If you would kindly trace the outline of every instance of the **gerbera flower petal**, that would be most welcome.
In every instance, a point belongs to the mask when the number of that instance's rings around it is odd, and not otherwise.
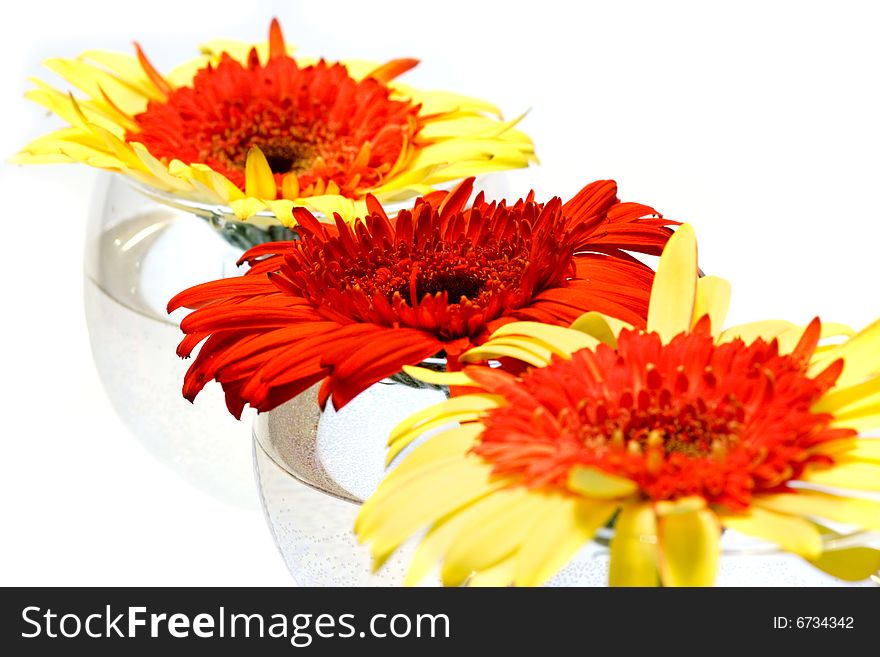
[[[610,544],[609,586],[637,587],[642,586],[656,586],[658,582],[657,520],[652,505],[645,503],[634,503],[623,506],[615,522],[615,532]]]
[[[613,348],[617,348],[617,335],[624,329],[632,329],[632,326],[618,319],[604,315],[598,312],[592,311],[582,315],[571,324],[571,329],[585,334],[594,338],[600,342]]]
[[[586,348],[590,348],[596,346],[596,340],[586,335],[577,335],[564,328],[537,322],[514,322],[501,327],[493,333],[494,338],[505,336],[510,337],[525,336],[534,344],[538,344],[554,354],[566,358],[570,358],[573,352]]]
[[[783,333],[792,329],[797,328],[795,324],[784,320],[764,320],[766,321],[752,322],[734,326],[723,330],[720,334],[718,340],[721,342],[728,342],[739,339],[747,343],[751,343],[758,339],[762,339],[769,342]]]
[[[658,334],[665,341],[671,340],[675,335],[688,330],[691,326],[694,311],[696,295],[696,283],[693,273],[697,267],[697,252],[695,235],[692,228],[684,224],[669,241],[665,256],[659,264],[652,291],[647,323],[647,330]]]
[[[844,387],[860,383],[866,378],[870,376],[880,375],[880,365],[876,357],[880,350],[880,320],[878,320],[813,363],[811,372],[819,371],[829,363],[839,358],[843,358],[845,365],[844,370],[837,384]]]
[[[417,547],[415,551],[405,576],[405,586],[415,586],[420,584],[439,563],[443,556],[459,534],[462,528],[471,521],[470,508],[490,504],[491,508],[504,502],[492,496],[480,498],[472,503],[471,507],[466,507],[439,520],[431,527]]]
[[[717,337],[720,333],[729,308],[731,289],[729,282],[724,279],[713,276],[705,276],[698,279],[693,314],[694,320],[698,320],[704,316],[708,315],[711,321],[712,335]]]
[[[803,477],[805,481],[818,485],[869,491],[880,491],[880,464],[874,464],[867,462],[838,462],[832,467],[824,468],[820,466],[806,471]]]
[[[553,506],[545,509],[545,514],[534,526],[528,538],[516,554],[513,581],[516,586],[536,586],[548,580],[560,570],[609,520],[618,507],[618,503],[587,500],[564,495],[556,495]]]
[[[880,530],[880,503],[865,499],[844,497],[800,488],[797,492],[763,495],[755,500],[755,505],[773,511],[805,517],[824,518],[833,522],[862,527],[867,529]]]
[[[747,512],[734,514],[730,513],[721,515],[722,524],[726,527],[747,535],[763,539],[776,544],[786,550],[807,558],[816,558],[822,553],[822,536],[816,525],[799,517],[766,510],[755,506]]]
[[[420,434],[430,429],[454,422],[463,423],[476,421],[485,411],[498,406],[501,401],[499,396],[479,393],[455,397],[447,401],[429,407],[411,416],[406,424],[402,423],[393,430],[389,438],[389,461],[401,451]]]
[[[581,494],[590,499],[603,500],[617,500],[631,496],[638,491],[638,485],[632,480],[607,473],[594,467],[575,466],[571,469],[568,478],[567,485],[568,489]]]
[[[441,578],[445,586],[458,586],[465,582],[472,574],[492,567],[516,551],[545,511],[547,505],[542,495],[531,495],[523,488],[512,488],[494,493],[491,508],[483,504],[472,507],[468,514],[470,520],[459,531],[458,535],[444,556],[441,569]]]
[[[833,546],[809,561],[815,566],[831,575],[846,581],[863,581],[880,572],[880,550],[864,546],[844,547],[833,545],[835,542],[848,539],[835,534],[829,530],[825,530],[826,543]]]
[[[468,581],[468,586],[475,588],[508,586],[513,579],[514,567],[514,557],[511,556],[499,562],[493,566],[472,574]]]
[[[405,540],[414,533],[461,507],[499,488],[501,483],[492,481],[490,469],[474,457],[444,464],[431,470],[422,472],[418,478],[411,478],[399,491],[400,496],[409,496],[413,503],[396,506],[393,514],[388,515],[388,509],[380,505],[361,508],[362,520],[358,530],[363,541],[369,540],[375,561],[380,564]],[[430,499],[424,497],[429,490]]]
[[[266,199],[274,199],[276,195],[276,184],[273,172],[265,156],[259,147],[255,146],[248,149],[245,171],[245,193],[250,196]]]
[[[711,586],[715,580],[720,554],[721,527],[717,517],[713,511],[705,508],[691,511],[667,513],[658,518],[658,563],[662,581],[665,586]]]
[[[842,457],[868,461],[876,463],[880,463],[880,439],[874,438],[868,438],[854,441],[852,448],[847,451]]]
[[[866,400],[870,406],[876,401],[880,401],[880,376],[849,386],[841,386],[826,395],[813,406],[813,410],[818,413],[837,412],[845,413],[850,410],[864,407]]]

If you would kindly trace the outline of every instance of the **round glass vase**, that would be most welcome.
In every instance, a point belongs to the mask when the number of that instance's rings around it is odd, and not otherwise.
[[[446,398],[444,391],[430,387],[417,388],[398,379],[386,379],[363,392],[337,413],[330,402],[322,412],[317,403],[317,386],[270,412],[257,415],[254,423],[253,442],[254,466],[267,522],[282,556],[297,586],[400,586],[417,542],[410,540],[391,556],[378,572],[373,572],[368,547],[359,544],[352,530],[361,503],[376,488],[385,471],[386,442],[391,429],[407,416]],[[780,551],[773,545],[726,529],[722,538],[722,554],[715,586],[839,586],[880,584],[880,576],[860,582],[849,582],[827,575],[796,555]],[[607,586],[609,559],[608,544],[614,530],[602,530],[564,569],[548,582],[548,586]],[[827,551],[865,545],[880,549],[880,533],[859,532],[826,544]],[[433,574],[422,585],[439,586],[439,579]]]
[[[192,405],[180,393],[185,372],[192,361],[178,358],[174,350],[183,336],[178,326],[186,310],[167,315],[166,304],[175,294],[195,284],[243,273],[235,264],[245,249],[254,244],[294,237],[269,215],[258,216],[246,223],[237,220],[228,208],[190,202],[153,189],[137,186],[118,175],[105,174],[98,185],[87,230],[84,275],[85,312],[95,366],[114,410],[147,451],[187,480],[216,498],[236,505],[256,507],[247,433],[250,418],[240,423],[227,412],[220,386],[207,386]]]

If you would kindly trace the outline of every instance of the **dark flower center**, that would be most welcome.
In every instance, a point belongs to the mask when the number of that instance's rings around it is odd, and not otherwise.
[[[417,277],[415,287],[418,301],[426,295],[434,295],[445,292],[450,302],[457,303],[463,298],[472,300],[478,298],[485,288],[487,280],[477,275],[464,272],[458,273],[446,273],[420,272]],[[408,304],[412,304],[409,285],[396,290]]]
[[[285,174],[292,171],[299,172],[308,168],[314,160],[314,151],[308,144],[280,141],[261,144],[256,143],[262,150],[273,173],[278,174]]]

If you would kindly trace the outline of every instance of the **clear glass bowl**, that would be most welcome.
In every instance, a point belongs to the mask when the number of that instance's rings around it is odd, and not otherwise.
[[[192,285],[241,273],[236,264],[245,244],[234,245],[227,236],[239,236],[238,222],[219,207],[214,213],[206,206],[189,205],[157,192],[131,187],[121,176],[106,174],[97,191],[87,231],[84,277],[84,295],[86,316],[94,362],[106,392],[116,412],[146,450],[184,478],[220,500],[239,505],[256,506],[247,434],[250,418],[240,423],[227,412],[220,386],[209,385],[192,405],[181,396],[183,375],[191,362],[176,357],[175,348],[183,336],[178,325],[185,311],[169,316],[164,308],[173,295]]]
[[[369,551],[357,542],[352,530],[361,502],[375,489],[384,473],[385,443],[392,427],[410,414],[446,398],[442,391],[430,388],[416,389],[387,379],[364,392],[338,413],[331,407],[323,412],[319,411],[315,388],[255,420],[253,446],[254,464],[264,511],[275,541],[295,582],[301,586],[401,586],[416,542],[410,541],[394,554],[377,573],[372,572]],[[716,586],[827,586],[872,585],[871,581],[850,583],[825,574],[797,556],[779,551],[774,545],[727,530],[722,539],[723,551]],[[605,531],[585,547],[573,561],[549,582],[550,586],[607,586],[609,531]],[[826,547],[833,549],[867,544],[880,548],[880,534],[860,533]],[[439,586],[438,579],[424,583]]]

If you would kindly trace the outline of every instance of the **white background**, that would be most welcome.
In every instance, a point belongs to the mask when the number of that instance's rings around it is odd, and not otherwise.
[[[218,36],[264,39],[270,16],[280,16],[287,38],[307,54],[380,59],[414,55],[424,62],[405,81],[426,87],[447,88],[492,99],[511,116],[532,108],[522,125],[535,139],[543,166],[509,175],[511,191],[568,197],[593,178],[616,178],[623,199],[649,203],[670,217],[696,224],[704,270],[730,278],[735,286],[731,322],[774,317],[805,321],[815,315],[860,326],[879,314],[877,249],[880,242],[880,97],[878,20],[870,2],[583,2],[241,2],[16,2],[0,24],[1,155],[5,158],[50,126],[42,111],[22,98],[28,76],[44,76],[39,62],[49,56],[71,57],[90,47],[127,51],[137,38],[161,71],[194,54],[196,43]],[[286,585],[290,582],[261,515],[221,504],[183,481],[148,455],[124,428],[105,399],[92,365],[82,307],[82,242],[95,174],[80,166],[18,167],[3,164],[0,173],[2,261],[0,393],[4,412],[0,432],[0,583],[7,585],[91,584],[128,585]]]

